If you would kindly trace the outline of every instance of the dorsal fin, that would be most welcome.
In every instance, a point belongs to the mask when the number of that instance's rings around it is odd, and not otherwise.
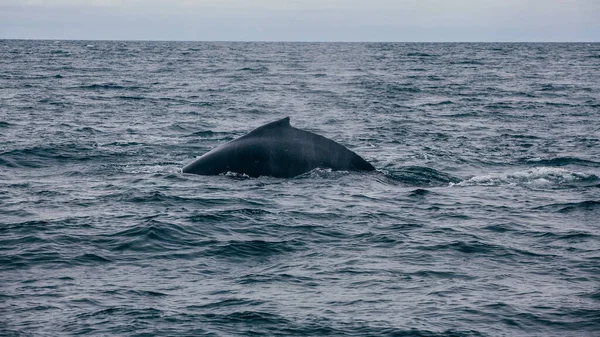
[[[285,118],[266,124],[265,125],[260,127],[261,129],[264,128],[274,128],[287,127],[291,127],[290,122],[290,117],[285,117]]]
[[[285,117],[285,118],[266,124],[255,129],[248,134],[249,135],[255,135],[259,133],[269,132],[270,131],[283,128],[291,128],[290,121],[290,117]]]

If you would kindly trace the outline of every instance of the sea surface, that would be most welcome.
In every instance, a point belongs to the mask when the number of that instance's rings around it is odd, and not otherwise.
[[[291,43],[36,41],[0,40],[0,336],[600,336],[600,43],[550,44],[520,43]],[[250,178],[233,173],[217,176],[182,174],[182,167],[209,150],[266,123],[290,116],[292,126],[331,138],[361,155],[379,170],[367,174],[317,169],[292,179]]]

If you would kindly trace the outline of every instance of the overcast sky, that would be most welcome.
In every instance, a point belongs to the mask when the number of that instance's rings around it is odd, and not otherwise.
[[[600,0],[0,0],[0,39],[82,39],[129,40],[258,41],[499,41],[577,41],[600,42]]]

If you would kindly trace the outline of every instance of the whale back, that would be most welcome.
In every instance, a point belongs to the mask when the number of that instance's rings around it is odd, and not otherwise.
[[[374,170],[373,166],[358,155],[334,141],[313,133],[298,129],[291,126],[289,116],[280,120],[269,123],[257,128],[245,135],[218,147],[201,156],[194,162],[184,167],[183,172],[207,175],[213,175],[228,172],[235,172],[245,174],[252,177],[269,176],[284,178],[293,177],[319,167],[335,170],[360,171],[369,171]]]

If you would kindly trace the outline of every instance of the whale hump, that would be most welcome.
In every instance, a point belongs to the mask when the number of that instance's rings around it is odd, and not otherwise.
[[[242,173],[252,177],[267,176],[282,178],[290,178],[320,167],[336,170],[359,171],[374,171],[374,167],[354,152],[335,142],[320,135],[294,128],[290,124],[290,117],[285,118],[260,126],[247,134],[222,145],[206,153],[183,168],[183,173],[189,173],[205,175],[215,175],[228,172]]]

